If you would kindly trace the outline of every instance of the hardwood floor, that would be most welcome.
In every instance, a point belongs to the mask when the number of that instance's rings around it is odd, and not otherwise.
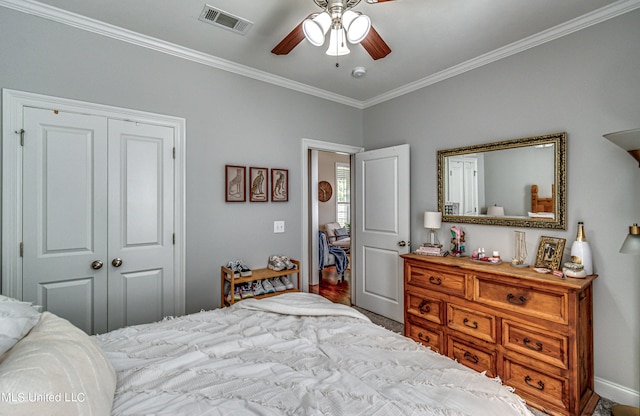
[[[309,292],[321,295],[335,303],[339,303],[351,306],[351,300],[350,296],[351,286],[351,270],[349,269],[344,272],[344,279],[341,279],[338,275],[334,266],[329,266],[324,269],[322,273],[322,277],[319,285],[309,285]]]

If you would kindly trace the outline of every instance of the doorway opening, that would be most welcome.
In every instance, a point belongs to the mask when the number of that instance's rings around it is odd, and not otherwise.
[[[325,151],[318,150],[312,157],[316,163],[311,163],[309,168],[314,170],[310,175],[318,185],[317,193],[311,191],[309,196],[311,205],[317,208],[317,219],[318,229],[311,232],[311,238],[317,239],[318,248],[317,279],[310,279],[309,292],[318,294],[334,302],[351,306],[352,279],[351,275],[351,197],[352,193],[351,180],[351,155],[346,153]]]
[[[318,197],[318,152],[323,151],[333,153],[341,153],[349,156],[350,166],[350,183],[354,184],[355,156],[358,152],[363,152],[364,148],[354,146],[303,138],[301,144],[301,159],[303,176],[302,185],[302,194],[307,196],[302,201],[302,235],[301,241],[303,270],[302,268],[301,285],[303,291],[310,292],[310,288],[317,284],[319,289],[320,278],[318,267],[319,250],[318,239],[318,232],[320,228],[318,217],[319,202]],[[355,200],[350,198],[350,230],[355,230],[358,220],[354,206]],[[355,276],[357,271],[357,253],[352,250],[349,260],[350,277]],[[354,279],[350,279],[347,291],[350,296],[350,304],[356,304],[357,300],[355,296]],[[354,234],[351,238],[351,246],[355,247],[356,242]],[[355,190],[352,185],[352,191],[355,196]]]

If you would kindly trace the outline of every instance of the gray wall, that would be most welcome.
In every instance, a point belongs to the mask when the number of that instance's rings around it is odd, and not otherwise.
[[[594,283],[595,372],[600,390],[611,388],[610,381],[630,389],[637,399],[640,377],[640,256],[620,255],[618,251],[631,224],[640,221],[640,172],[637,161],[601,136],[605,133],[640,127],[640,9],[630,13],[368,109],[364,113],[365,148],[369,149],[404,143],[411,144],[411,197],[412,241],[421,242],[427,237],[420,218],[424,211],[437,209],[436,150],[565,131],[568,135],[568,231],[525,230],[530,263],[533,259],[539,237],[545,235],[567,238],[565,258],[575,237],[577,221],[583,221],[594,255],[594,268],[599,277]],[[480,246],[512,256],[514,251],[514,228],[476,225],[462,225],[467,231],[467,246],[471,249]],[[445,231],[440,230],[441,242]]]
[[[219,267],[230,259],[243,258],[252,268],[266,267],[269,254],[285,254],[298,260],[301,256],[302,215],[301,182],[301,139],[306,138],[362,146],[362,111],[353,108],[176,58],[0,7],[0,87],[177,116],[186,118],[186,298],[187,312],[219,306]],[[285,203],[224,203],[224,168],[225,164],[289,169],[290,201]],[[284,234],[273,234],[273,220],[286,220]]]

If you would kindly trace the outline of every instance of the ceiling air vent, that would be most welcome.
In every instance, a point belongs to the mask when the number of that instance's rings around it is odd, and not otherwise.
[[[245,19],[238,17],[206,4],[199,18],[199,20],[234,32],[243,35],[247,33],[253,24],[253,23]]]

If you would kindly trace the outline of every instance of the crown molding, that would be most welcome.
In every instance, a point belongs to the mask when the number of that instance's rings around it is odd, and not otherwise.
[[[310,95],[360,109],[365,109],[445,80],[551,41],[634,10],[640,8],[640,0],[621,0],[554,27],[472,59],[364,101],[357,100],[266,72],[148,36],[31,0],[0,0],[0,6],[53,21],[180,58]]]

